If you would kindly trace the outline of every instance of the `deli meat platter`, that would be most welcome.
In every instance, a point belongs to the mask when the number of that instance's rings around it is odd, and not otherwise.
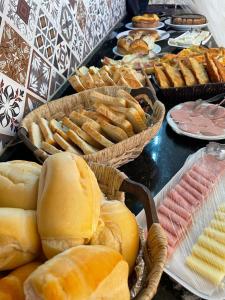
[[[187,289],[199,297],[206,299],[221,300],[225,299],[225,226],[225,146],[217,143],[211,142],[207,147],[201,149],[187,159],[184,165],[180,170],[156,196],[154,199],[156,204],[159,221],[166,233],[168,242],[168,260],[164,271],[170,276]],[[140,226],[146,228],[146,222],[143,211],[137,217]]]

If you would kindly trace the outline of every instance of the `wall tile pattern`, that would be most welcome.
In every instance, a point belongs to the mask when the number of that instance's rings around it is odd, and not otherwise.
[[[16,132],[20,121],[27,113],[51,99],[64,83],[67,79],[84,60],[91,51],[97,46],[110,30],[125,14],[125,0],[21,0],[0,0],[0,153],[7,143]]]

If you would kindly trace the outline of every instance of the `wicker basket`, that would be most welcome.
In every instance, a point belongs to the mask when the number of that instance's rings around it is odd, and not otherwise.
[[[142,88],[138,90],[133,90],[123,87],[123,89],[136,95],[144,94],[149,100],[149,104],[153,104],[153,115],[154,125],[148,128],[140,133],[133,136],[110,147],[109,147],[90,155],[84,155],[83,157],[86,161],[100,163],[110,165],[116,167],[123,165],[139,156],[145,146],[158,132],[161,126],[165,113],[165,109],[163,104],[157,100],[155,98],[152,92],[149,88]],[[89,96],[91,89],[83,92],[69,96],[53,101],[41,106],[30,113],[24,118],[19,129],[18,134],[25,144],[34,154],[41,163],[48,155],[42,150],[35,147],[28,138],[28,129],[31,123],[37,121],[39,117],[43,117],[47,119],[56,118],[60,118],[64,115],[69,115],[72,111],[82,107],[89,109],[93,108],[93,102],[89,101]],[[116,96],[116,91],[122,87],[104,87],[95,89],[95,90],[112,96]]]

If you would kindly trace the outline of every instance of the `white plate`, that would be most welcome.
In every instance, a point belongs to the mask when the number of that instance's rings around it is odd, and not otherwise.
[[[124,26],[128,29],[134,30],[137,29],[152,29],[152,30],[161,28],[165,26],[163,22],[159,22],[159,25],[155,27],[140,28],[134,27],[133,26],[132,22],[128,23]]]
[[[160,41],[168,39],[170,36],[170,34],[163,30],[156,30],[160,36],[160,38],[156,41]],[[117,35],[116,38],[118,39],[122,37],[128,36],[128,35],[131,30],[127,30],[127,31],[122,32]],[[150,31],[152,30],[147,29]]]
[[[211,300],[225,300],[225,290],[221,288],[216,288],[208,281],[192,272],[184,263],[185,258],[189,255],[192,248],[198,237],[202,232],[204,228],[206,228],[213,217],[216,208],[222,203],[224,203],[224,199],[223,195],[225,191],[224,182],[224,176],[219,180],[216,186],[208,197],[203,206],[197,211],[193,220],[194,224],[190,229],[186,237],[180,244],[164,269],[165,272],[176,281],[198,297]],[[194,154],[188,157],[183,167],[178,172],[164,187],[155,197],[154,200],[157,208],[162,203],[168,191],[178,183],[183,174],[187,172],[192,166],[196,162],[205,154],[205,148],[202,148]],[[141,227],[146,228],[146,220],[144,211],[141,211],[137,217],[137,221]]]
[[[155,44],[153,49],[151,51],[155,53],[156,54],[160,53],[161,51],[161,47],[159,45]],[[125,55],[120,53],[118,50],[117,46],[115,46],[112,50],[114,54],[121,57],[125,56]]]
[[[165,19],[165,24],[176,30],[181,31],[185,31],[193,29],[200,29],[205,27],[208,26],[208,23],[197,25],[181,25],[173,24],[171,23],[171,19],[167,19],[166,21]]]
[[[193,46],[193,44],[185,44],[181,45],[173,44],[173,41],[172,43],[171,39],[168,40],[168,45],[173,47],[180,48],[187,48]],[[201,44],[204,45],[211,39],[212,35],[209,31],[209,34],[207,38],[203,40]],[[187,34],[187,32],[184,33],[179,36],[173,39],[175,40],[179,40],[179,39]]]
[[[167,121],[170,126],[177,134],[186,136],[191,137],[196,139],[212,141],[218,140],[222,140],[225,139],[225,129],[224,131],[224,135],[216,136],[208,136],[200,134],[194,134],[186,132],[180,129],[174,121],[171,116],[170,113],[174,110],[181,108],[182,104],[180,104],[174,107],[168,112],[166,117]]]

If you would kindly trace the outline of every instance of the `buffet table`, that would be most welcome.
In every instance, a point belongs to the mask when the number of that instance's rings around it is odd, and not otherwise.
[[[147,186],[154,197],[182,166],[189,155],[208,144],[208,141],[199,140],[177,135],[168,125],[165,119],[158,134],[145,148],[143,152],[138,158],[131,162],[120,168],[128,177]],[[190,297],[190,293],[170,279],[167,275],[163,275],[157,294],[154,299],[158,300],[163,299],[171,300],[174,299],[198,299],[196,296]],[[119,24],[117,29],[114,30],[108,38],[94,54],[89,60],[88,65],[101,66],[101,60],[104,56],[113,57],[112,49],[116,44],[116,33],[124,30],[124,24]],[[31,152],[19,141],[15,140],[13,144],[6,150],[0,158],[0,161],[23,159],[35,161],[35,159]],[[175,48],[167,46],[167,40],[159,42],[163,52],[170,52],[175,53],[179,50]],[[64,90],[57,94],[55,98],[75,93],[71,86],[66,86]],[[135,214],[139,213],[142,207],[133,205],[132,199],[127,199],[127,205]],[[207,45],[211,47],[215,46],[215,42],[212,38]],[[176,37],[179,33],[170,31],[172,37]],[[223,144],[225,141],[221,141]]]

